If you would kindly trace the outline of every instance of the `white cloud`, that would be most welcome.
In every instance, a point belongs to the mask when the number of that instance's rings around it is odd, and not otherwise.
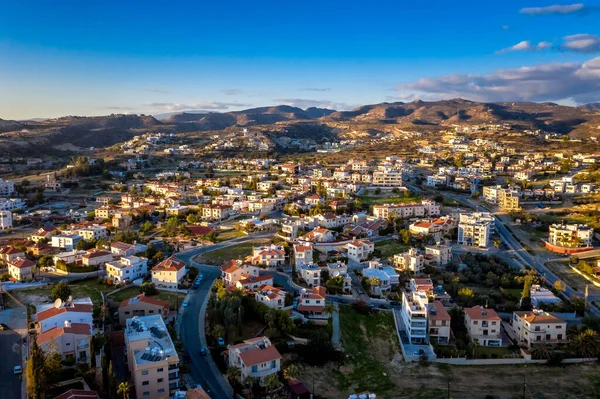
[[[569,99],[577,103],[589,102],[592,98],[600,98],[600,56],[586,62],[554,63],[542,64],[514,69],[499,70],[495,72],[486,74],[454,74],[431,78],[423,78],[413,82],[398,85],[397,89],[401,92],[400,96],[411,96],[407,98],[452,98],[461,97],[479,101],[556,101]]]
[[[600,51],[600,37],[595,35],[589,34],[577,34],[564,37],[564,43],[561,48],[576,52],[589,53],[596,52]]]
[[[299,99],[275,99],[274,101],[279,104],[282,104],[296,107],[304,109],[312,107],[332,109],[335,110],[349,110],[354,108],[357,106],[344,103],[333,102],[325,100]]]
[[[236,108],[250,106],[249,104],[245,104],[232,102],[204,102],[202,103],[189,104],[169,103],[156,103],[144,104],[146,106],[166,111],[173,111],[196,110],[227,110],[231,108],[231,107]]]
[[[536,44],[533,44],[529,41],[522,41],[512,46],[504,49],[497,52],[499,54],[510,52],[519,51],[534,51],[547,49],[552,47],[552,43],[546,41],[542,41]]]
[[[571,14],[581,12],[584,10],[584,4],[578,3],[577,4],[563,5],[554,5],[543,7],[534,7],[522,8],[519,13],[530,15],[537,15],[560,14],[564,15],[567,14]]]
[[[319,88],[307,87],[309,88],[305,88],[299,89],[303,91],[307,91],[322,92],[331,91],[331,88]]]
[[[220,92],[226,95],[236,95],[241,94],[242,91],[239,89],[223,89],[225,90],[220,90]]]

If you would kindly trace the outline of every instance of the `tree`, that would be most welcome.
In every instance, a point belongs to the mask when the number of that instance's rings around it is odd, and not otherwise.
[[[474,297],[474,293],[470,288],[466,287],[463,287],[458,290],[458,294],[459,298],[465,307],[466,306],[471,306]]]
[[[143,234],[147,234],[149,232],[153,229],[153,226],[151,222],[147,220],[142,224],[140,228],[140,232]]]
[[[299,370],[298,366],[294,364],[290,364],[283,372],[284,378],[288,380],[297,378],[299,371]]]
[[[151,296],[156,295],[158,294],[158,290],[156,288],[154,283],[149,282],[141,285],[140,290],[141,292],[145,294],[145,296]]]
[[[401,229],[399,233],[400,235],[400,239],[404,244],[408,244],[409,243],[411,239],[411,235],[409,230],[403,229]]]
[[[231,366],[227,368],[226,374],[227,378],[231,381],[233,381],[237,380],[241,378],[241,369],[237,366]]]
[[[113,365],[112,361],[110,361],[108,371],[108,385],[107,389],[110,397],[115,397],[117,393],[117,388],[116,377],[114,372]]]
[[[548,344],[544,343],[537,343],[531,346],[531,353],[532,359],[541,360],[549,360],[551,356],[551,348]]]
[[[71,295],[71,290],[67,282],[58,282],[52,289],[51,296],[53,300],[55,300],[59,298],[64,301],[68,299]]]
[[[43,351],[38,346],[35,336],[32,340],[33,342],[31,349],[30,357],[27,363],[26,371],[27,389],[30,399],[40,399],[42,394],[43,387],[44,355]]]
[[[575,334],[571,334],[569,338],[569,348],[578,355],[585,358],[589,358],[596,357],[600,351],[600,336],[593,330],[588,328]]]
[[[271,374],[267,376],[263,379],[264,386],[267,392],[270,392],[278,388],[280,385],[279,378],[278,380],[277,374]]]
[[[495,239],[493,243],[494,243],[494,247],[497,248],[499,248],[501,243],[501,240],[499,239]]]
[[[117,394],[123,397],[123,399],[128,399],[129,397],[129,386],[128,382],[121,382],[118,387],[117,392]]]
[[[557,280],[554,284],[554,288],[558,291],[565,291],[566,287],[565,283],[560,280]]]
[[[190,213],[186,218],[187,223],[190,224],[195,224],[198,222],[198,218],[196,214]]]
[[[44,365],[44,379],[48,384],[52,384],[58,381],[60,376],[60,372],[62,368],[62,356],[57,345],[56,341],[52,340],[49,344],[48,350],[45,356]]]

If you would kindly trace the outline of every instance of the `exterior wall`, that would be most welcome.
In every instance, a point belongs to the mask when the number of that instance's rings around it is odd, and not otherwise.
[[[90,350],[92,337],[89,335],[69,333],[65,333],[52,340],[43,343],[39,346],[45,353],[51,350],[58,349],[58,351],[62,356],[64,361],[69,355],[74,357],[75,361],[81,363],[90,363],[91,359]]]
[[[119,321],[120,325],[125,326],[126,324],[126,320],[135,316],[145,316],[159,314],[164,318],[168,313],[170,309],[154,304],[153,304],[139,300],[139,301],[134,304],[126,305],[128,306],[119,307],[118,311],[119,315]]]
[[[71,312],[67,311],[39,322],[41,332],[47,331],[54,327],[61,328],[65,325],[65,321],[73,323],[84,323],[90,325],[90,328],[93,328],[93,318],[91,312]]]
[[[586,252],[591,251],[595,250],[594,249],[593,247],[575,248],[563,247],[556,245],[554,245],[547,241],[542,241],[544,244],[546,249],[553,252],[561,254],[574,254]]]
[[[152,271],[152,282],[156,284],[158,288],[159,287],[172,288],[177,288],[178,284],[186,273],[186,269],[185,267],[177,271]]]

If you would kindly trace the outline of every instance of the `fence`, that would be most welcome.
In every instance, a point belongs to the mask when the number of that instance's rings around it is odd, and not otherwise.
[[[484,365],[502,365],[525,364],[543,364],[547,362],[547,360],[538,360],[523,358],[513,358],[491,359],[477,359],[455,358],[437,358],[433,362],[457,365],[471,365],[475,366]],[[598,360],[595,358],[572,358],[570,359],[564,359],[561,363],[573,363],[594,362]]]

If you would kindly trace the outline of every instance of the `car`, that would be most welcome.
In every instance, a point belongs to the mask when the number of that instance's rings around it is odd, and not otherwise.
[[[389,309],[389,306],[385,304],[380,304],[379,307],[381,309]]]
[[[188,301],[184,301],[182,305],[183,307],[187,307],[188,305]]]
[[[9,328],[6,324],[2,323],[0,323],[0,331],[10,330],[9,329]]]
[[[200,354],[203,356],[206,356],[207,355],[207,351],[206,348],[201,348],[200,350]]]
[[[218,345],[220,346],[224,346],[225,344],[225,342],[223,338],[221,337],[219,337],[218,340]]]
[[[197,281],[202,281],[203,279],[203,275],[204,274],[200,273],[197,278]]]
[[[14,366],[13,371],[14,374],[22,374],[23,372],[22,366],[18,365],[16,366]]]

